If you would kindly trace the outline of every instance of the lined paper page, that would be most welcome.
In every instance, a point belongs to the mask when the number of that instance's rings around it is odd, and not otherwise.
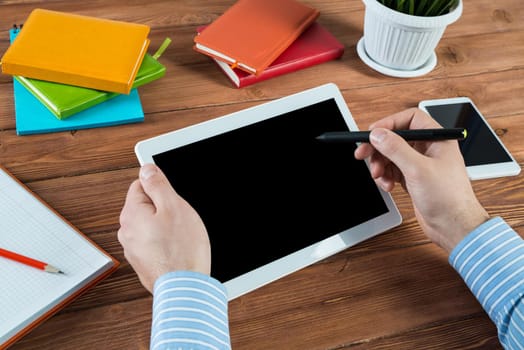
[[[50,264],[62,270],[66,274],[53,274],[0,257],[0,344],[6,341],[66,297],[85,285],[102,270],[106,270],[108,265],[112,265],[112,260],[47,207],[34,197],[0,168],[0,247]]]

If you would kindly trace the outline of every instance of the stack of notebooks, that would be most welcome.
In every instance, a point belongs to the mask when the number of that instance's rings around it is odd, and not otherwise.
[[[242,87],[341,57],[345,48],[329,31],[316,21],[319,15],[318,10],[294,0],[239,0],[208,26],[197,27],[197,34],[194,39],[194,49],[199,52],[211,57],[237,88]]]
[[[150,28],[145,25],[111,20],[41,9],[36,9],[31,12],[24,25],[10,30],[11,45],[1,59],[2,72],[13,76],[16,123],[17,134],[22,135],[99,127],[144,121],[144,115],[137,88],[164,76],[167,69],[157,60],[170,42],[168,38],[154,55],[146,53],[150,42],[148,38]]]

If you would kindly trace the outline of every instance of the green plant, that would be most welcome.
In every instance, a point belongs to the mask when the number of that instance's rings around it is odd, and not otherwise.
[[[378,1],[387,7],[397,11],[411,15],[422,16],[439,16],[447,13],[458,5],[459,0],[376,0]]]

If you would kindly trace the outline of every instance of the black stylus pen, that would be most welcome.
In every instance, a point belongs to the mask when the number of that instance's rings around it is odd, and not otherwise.
[[[392,130],[396,133],[408,141],[437,140],[447,140],[454,139],[461,140],[467,138],[467,130],[463,128],[438,128],[436,129],[420,129],[398,130]],[[326,132],[316,137],[317,140],[328,143],[342,143],[365,142],[369,142],[370,131],[334,131],[332,132]]]

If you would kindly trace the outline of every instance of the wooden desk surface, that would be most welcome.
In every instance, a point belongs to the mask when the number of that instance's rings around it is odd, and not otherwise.
[[[32,9],[39,7],[113,19],[144,23],[151,26],[151,52],[157,48],[165,37],[171,37],[173,42],[161,59],[169,71],[164,78],[139,89],[146,116],[144,123],[131,125],[30,136],[16,136],[11,76],[0,75],[0,163],[92,239],[123,263],[119,270],[15,344],[11,349],[148,349],[152,298],[142,287],[132,269],[125,260],[116,236],[119,215],[128,186],[137,175],[139,166],[132,149],[137,141],[236,111],[331,81],[339,86],[360,128],[365,130],[370,123],[384,116],[416,105],[420,100],[466,95],[473,99],[520,164],[524,164],[524,2],[520,0],[465,0],[463,16],[448,28],[437,49],[438,65],[433,71],[422,77],[406,79],[387,77],[368,68],[357,56],[355,46],[362,34],[364,6],[361,0],[303,0],[321,11],[319,19],[347,48],[342,59],[236,90],[208,58],[192,50],[192,40],[197,26],[211,22],[233,4],[234,0],[148,1],[124,1],[0,0],[0,54],[8,47],[8,29],[15,23],[23,23]],[[448,263],[446,255],[423,235],[415,219],[409,199],[400,189],[392,192],[405,220],[401,226],[230,302],[230,325],[233,349],[500,349],[495,327],[459,277]],[[520,234],[524,236],[524,174],[514,177],[476,181],[474,187],[482,203],[492,215],[502,215]]]

